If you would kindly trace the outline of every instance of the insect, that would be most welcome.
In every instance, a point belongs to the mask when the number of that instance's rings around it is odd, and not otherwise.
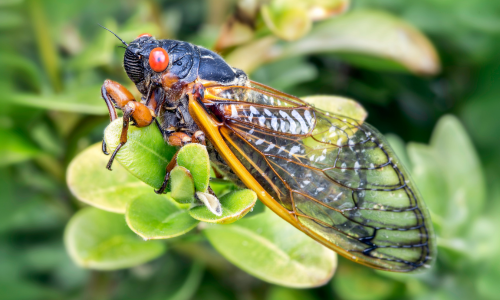
[[[106,80],[102,88],[102,95],[108,106],[112,120],[117,118],[115,107],[123,111],[123,128],[119,145],[113,153],[107,166],[109,170],[117,152],[127,141],[127,132],[130,121],[136,126],[143,127],[156,123],[169,145],[181,146],[192,142],[206,144],[215,165],[228,177],[239,181],[256,192],[260,200],[274,212],[300,230],[325,246],[354,261],[373,268],[390,271],[407,272],[430,266],[436,254],[432,224],[426,206],[409,176],[382,135],[372,126],[357,120],[317,109],[298,98],[250,80],[244,72],[230,66],[217,54],[209,50],[186,42],[171,40],[158,40],[144,33],[128,44],[115,35],[125,45],[124,64],[125,71],[142,95],[139,103],[130,92],[116,82]],[[156,193],[164,192],[172,164],[167,167],[163,185]],[[104,141],[102,150],[106,153]]]

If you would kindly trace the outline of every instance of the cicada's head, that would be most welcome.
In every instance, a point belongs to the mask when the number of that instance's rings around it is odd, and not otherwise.
[[[138,36],[135,40],[128,44],[110,30],[101,26],[116,36],[126,47],[124,58],[124,68],[129,78],[134,82],[141,93],[145,95],[149,93],[153,89],[162,88],[167,90],[176,85],[177,86],[193,82],[197,78],[200,61],[200,54],[196,47],[190,43],[173,40],[158,40],[146,33]]]
[[[157,40],[149,34],[142,34],[129,44],[128,43],[124,56],[124,68],[129,78],[134,82],[141,93],[146,94],[152,88],[156,88],[161,87],[165,89],[169,89],[174,85],[182,83],[189,83],[195,80],[198,72],[200,56],[193,45],[189,43],[173,40]]]

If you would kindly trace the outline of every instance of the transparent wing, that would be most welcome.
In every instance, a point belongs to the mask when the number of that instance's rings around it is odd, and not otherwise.
[[[268,192],[275,200],[291,213],[300,224],[331,244],[331,249],[341,248],[345,250],[343,254],[353,260],[383,269],[395,271],[410,271],[430,264],[435,251],[431,221],[424,203],[418,194],[408,175],[383,137],[376,129],[366,123],[313,108],[301,100],[253,82],[250,87],[208,87],[206,97],[210,102],[209,108],[225,123],[220,130],[226,143],[250,173]]]

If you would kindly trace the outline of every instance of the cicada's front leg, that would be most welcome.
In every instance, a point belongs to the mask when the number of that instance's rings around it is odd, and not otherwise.
[[[113,152],[109,161],[106,167],[110,170],[115,157],[119,150],[127,141],[127,134],[130,121],[132,118],[136,127],[145,127],[153,123],[154,117],[148,107],[141,103],[136,101],[133,95],[125,87],[118,83],[111,80],[105,80],[105,81],[101,89],[101,94],[107,105],[109,112],[111,122],[117,118],[116,108],[117,108],[123,111],[123,125],[120,139],[120,143]],[[107,154],[105,141],[103,139],[103,152]]]

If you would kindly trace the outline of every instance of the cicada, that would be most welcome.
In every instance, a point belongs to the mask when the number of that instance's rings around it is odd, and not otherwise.
[[[386,140],[376,129],[364,122],[316,108],[300,99],[251,80],[244,72],[227,64],[221,56],[205,48],[186,42],[166,39],[158,40],[144,33],[128,44],[115,35],[125,44],[124,69],[142,95],[140,101],[136,101],[130,92],[116,82],[106,80],[102,88],[102,95],[108,106],[112,120],[117,117],[115,108],[123,110],[123,128],[119,145],[112,155],[108,164],[109,170],[117,152],[127,141],[127,131],[130,123],[141,128],[155,123],[169,145],[182,146],[191,142],[206,144],[214,164],[227,177],[232,178],[255,191],[261,201],[282,218],[318,242],[351,260],[376,269],[400,272],[407,272],[430,266],[436,254],[432,223],[426,206],[406,171]],[[156,193],[164,192],[172,165],[168,165],[162,187]]]

